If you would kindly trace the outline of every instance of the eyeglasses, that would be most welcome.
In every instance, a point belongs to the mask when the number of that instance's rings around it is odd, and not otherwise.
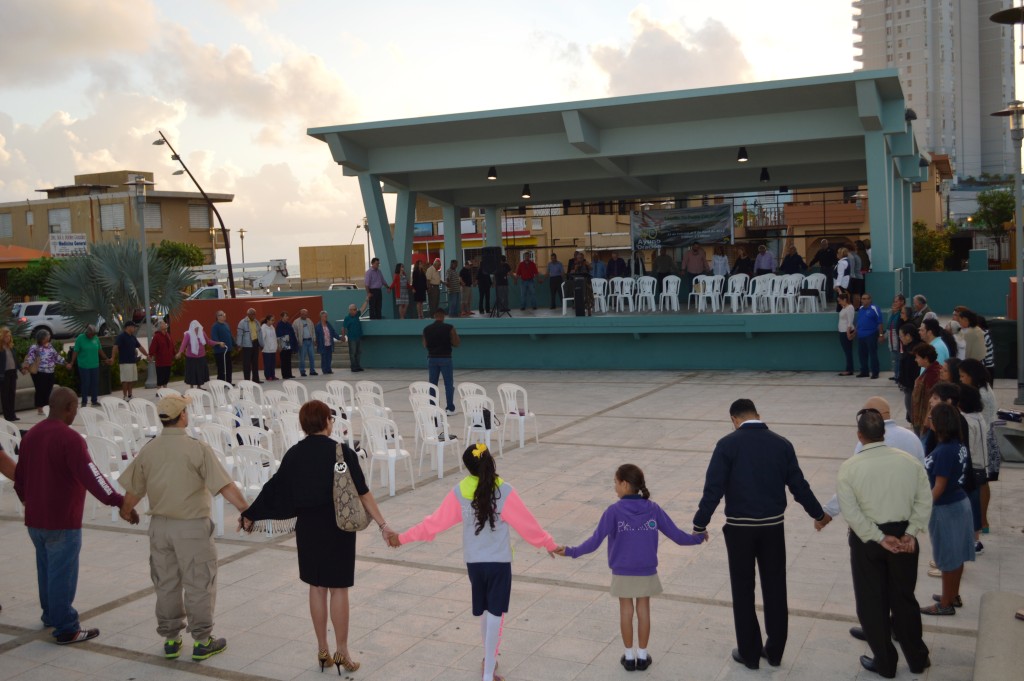
[[[336,419],[336,417],[332,415],[332,416],[329,417],[329,421],[332,423],[334,423]]]

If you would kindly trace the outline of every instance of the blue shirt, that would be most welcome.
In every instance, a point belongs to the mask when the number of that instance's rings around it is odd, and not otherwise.
[[[115,343],[118,349],[118,360],[119,364],[135,364],[138,360],[138,354],[137,349],[141,347],[137,338],[123,330],[115,339]]]
[[[968,455],[967,449],[957,440],[951,440],[938,446],[925,456],[925,465],[930,485],[934,489],[936,477],[940,476],[946,478],[947,482],[946,487],[942,495],[932,503],[936,506],[950,504],[968,497],[963,489],[964,478],[966,471]]]
[[[878,307],[873,304],[867,307],[861,307],[856,314],[856,320],[857,338],[863,338],[879,334],[879,327],[882,321],[882,316]]]
[[[225,347],[219,346],[214,346],[214,352],[217,354],[222,354],[234,347],[234,339],[230,329],[226,323],[222,322],[215,322],[211,328],[211,337],[213,341],[225,343]]]
[[[558,261],[553,261],[548,263],[547,269],[547,273],[549,277],[560,277],[564,275],[564,268],[562,263]]]
[[[353,315],[349,314],[343,319],[342,324],[349,342],[358,341],[362,339],[363,333],[360,319],[358,315]]]
[[[596,258],[592,265],[592,276],[595,278],[606,278],[606,264],[602,261]]]

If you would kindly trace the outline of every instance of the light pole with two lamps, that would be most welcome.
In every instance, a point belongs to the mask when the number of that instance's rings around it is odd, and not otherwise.
[[[174,171],[173,175],[187,174],[200,192],[218,221],[223,237],[229,289],[231,299],[236,297],[235,287],[228,235],[224,223],[218,210],[215,205],[162,132],[158,130],[159,138],[151,144],[159,146],[166,145],[172,152],[171,159],[181,164],[182,170]],[[214,249],[214,262],[217,255]]]
[[[1021,174],[1022,146],[1024,139],[1024,102],[1014,100],[1008,104],[1007,108],[990,115],[1008,117],[1010,122],[1010,133],[1015,149],[1014,183],[1015,217],[1016,299],[1017,373],[1017,396],[1014,404],[1024,404],[1024,256],[1024,215],[1022,215],[1022,178]]]
[[[156,184],[137,176],[134,180],[124,184],[132,188],[135,197],[136,215],[139,224],[142,265],[143,293],[143,305],[147,343],[147,352],[151,352],[153,336],[148,264],[148,251],[145,224],[146,187]],[[150,354],[147,360],[147,373],[145,383],[146,388],[151,389],[156,387],[156,368],[154,358]]]

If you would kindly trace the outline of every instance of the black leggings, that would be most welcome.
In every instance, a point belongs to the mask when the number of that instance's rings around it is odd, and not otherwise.
[[[47,406],[55,380],[54,372],[45,373],[39,370],[37,373],[31,375],[35,389],[34,402],[37,409]]]

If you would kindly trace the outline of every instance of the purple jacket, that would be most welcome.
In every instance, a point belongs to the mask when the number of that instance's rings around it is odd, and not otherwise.
[[[647,576],[657,574],[658,530],[679,545],[697,545],[700,540],[679,529],[668,516],[655,502],[643,499],[638,495],[628,495],[606,509],[593,535],[577,547],[566,547],[565,555],[575,558],[595,551],[608,536],[608,561],[613,574],[627,576]]]

